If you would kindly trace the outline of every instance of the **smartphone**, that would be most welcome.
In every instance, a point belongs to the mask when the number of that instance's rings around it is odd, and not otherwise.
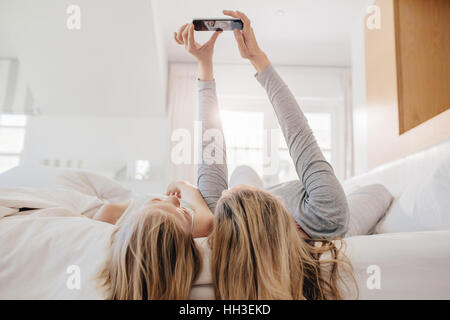
[[[243,24],[242,20],[238,19],[194,19],[193,22],[195,31],[231,31],[235,29],[243,30]]]

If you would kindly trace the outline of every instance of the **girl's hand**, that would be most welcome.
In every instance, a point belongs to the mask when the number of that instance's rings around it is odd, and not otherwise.
[[[194,36],[194,25],[191,23],[182,25],[179,30],[179,31],[174,33],[174,38],[177,43],[185,46],[186,50],[191,54],[197,59],[199,63],[212,63],[212,59],[214,51],[214,46],[217,39],[219,35],[223,31],[215,31],[209,40],[205,44],[201,45],[195,41]]]
[[[199,202],[202,203],[203,199],[201,194],[198,188],[186,181],[175,181],[170,183],[167,189],[166,195],[170,196],[174,195],[184,200],[188,203],[193,206],[198,206]]]
[[[243,30],[241,31],[237,29],[234,30],[234,35],[237,42],[240,54],[244,59],[248,59],[254,66],[258,73],[265,69],[270,63],[270,62],[265,54],[259,47],[250,21],[247,16],[243,13],[239,11],[223,10],[223,14],[232,17],[237,18],[242,20],[243,24]]]
[[[195,212],[194,219],[194,225],[192,234],[194,238],[199,237],[205,237],[209,235],[212,229],[213,225],[214,217],[203,198],[198,188],[188,182],[184,181],[175,181],[170,184],[167,189],[167,195],[175,195],[180,198],[186,201],[190,205],[191,205]]]

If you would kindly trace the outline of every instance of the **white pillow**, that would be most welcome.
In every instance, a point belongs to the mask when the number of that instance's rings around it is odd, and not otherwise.
[[[409,185],[394,204],[386,217],[377,228],[377,233],[402,232],[429,230],[443,230],[450,229],[450,157],[447,157],[436,169],[430,176],[416,180],[413,184]]]
[[[26,187],[35,188],[62,188],[72,190],[112,202],[122,202],[132,198],[132,191],[124,187],[120,183],[105,176],[97,173],[79,169],[70,169],[56,168],[32,164],[34,165],[20,165],[9,170],[0,175],[0,188]]]
[[[350,214],[349,229],[345,236],[348,237],[359,235],[367,235],[377,224],[384,216],[392,202],[393,198],[389,191],[382,185],[377,184],[365,186],[359,188],[347,195]]]

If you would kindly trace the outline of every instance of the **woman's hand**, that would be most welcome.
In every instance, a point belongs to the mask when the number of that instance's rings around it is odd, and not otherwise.
[[[251,27],[251,23],[247,16],[243,13],[239,11],[223,10],[223,14],[232,17],[237,18],[242,20],[243,24],[243,30],[241,31],[237,29],[234,30],[234,35],[237,42],[240,55],[244,58],[249,60],[253,65],[257,71],[259,73],[265,69],[270,63],[270,62],[266,55],[259,47],[254,34],[253,28]]]
[[[175,195],[180,198],[182,197],[181,192],[186,197],[189,193],[192,194],[197,193],[195,192],[199,190],[197,188],[188,182],[187,181],[179,180],[180,181],[175,181],[171,182],[167,188],[166,194],[167,196],[171,196]],[[186,200],[187,202],[187,199],[183,199]]]
[[[211,81],[214,79],[213,72],[213,65],[212,63],[215,43],[219,35],[223,31],[215,31],[209,40],[205,44],[201,45],[195,41],[194,36],[194,25],[191,23],[184,25],[180,27],[179,31],[174,33],[174,38],[177,43],[185,46],[186,50],[196,58],[199,64],[199,76],[200,80],[207,81]]]

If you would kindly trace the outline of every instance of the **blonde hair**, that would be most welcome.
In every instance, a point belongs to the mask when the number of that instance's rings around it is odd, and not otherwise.
[[[188,299],[192,284],[197,279],[201,266],[200,254],[191,235],[186,233],[172,215],[161,211],[151,212],[144,208],[135,214],[126,218],[123,222],[114,232],[112,236],[112,243],[109,258],[100,276],[103,280],[103,284],[109,289],[109,299],[119,300],[130,299],[138,300],[179,299]]]
[[[211,266],[216,299],[318,299],[341,299],[342,295],[338,287],[338,266],[344,264],[349,265],[333,242],[328,240],[306,241],[302,238],[291,215],[279,199],[267,192],[249,186],[240,186],[232,189],[222,196],[216,207],[214,228],[209,240],[211,248]],[[325,252],[329,258],[319,260]],[[321,271],[326,264],[327,274]]]

